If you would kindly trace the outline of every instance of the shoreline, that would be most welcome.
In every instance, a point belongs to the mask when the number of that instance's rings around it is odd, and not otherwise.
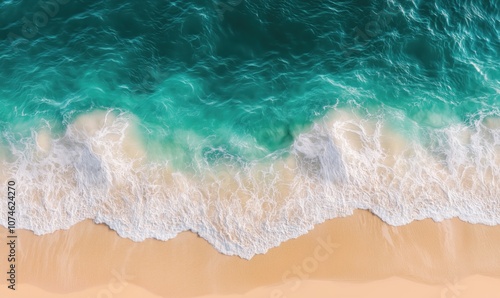
[[[481,275],[479,279],[497,289],[497,283],[500,279],[500,261],[497,256],[500,249],[500,227],[466,223],[456,218],[439,222],[428,219],[397,227],[390,226],[368,211],[357,210],[352,216],[333,219],[318,225],[307,234],[285,242],[279,246],[249,260],[221,254],[205,240],[190,232],[182,232],[176,238],[166,241],[150,239],[139,243],[123,238],[103,224],[97,225],[89,220],[79,223],[68,230],[60,230],[51,234],[37,236],[27,230],[18,230],[18,285],[29,285],[49,293],[68,294],[67,297],[96,297],[92,296],[77,296],[82,292],[112,284],[116,289],[120,285],[113,281],[119,276],[125,276],[126,284],[136,286],[133,291],[145,290],[151,293],[150,297],[218,297],[222,295],[245,295],[240,297],[264,297],[260,293],[282,286],[283,297],[296,297],[289,290],[306,288],[315,282],[335,284],[348,290],[351,283],[363,287],[370,283],[384,284],[386,279],[399,278],[416,284],[430,287],[452,285],[463,279]],[[6,282],[2,278],[0,294],[6,290]],[[0,236],[6,239],[6,229],[1,227]],[[2,257],[1,268],[6,268],[7,262]],[[127,297],[128,290],[121,296],[115,295],[111,297]],[[0,253],[6,254],[6,249],[0,249]],[[333,290],[326,286],[325,291]]]
[[[284,241],[308,233],[313,226],[328,219],[349,216],[357,209],[368,209],[391,225],[401,225],[420,218],[442,219],[457,216],[466,221],[497,225],[500,221],[500,214],[490,211],[500,207],[494,199],[500,188],[495,182],[500,175],[497,163],[500,159],[500,148],[493,142],[498,130],[494,121],[486,121],[477,127],[450,127],[446,129],[446,144],[427,149],[394,130],[382,119],[363,119],[353,112],[338,110],[319,121],[313,127],[297,136],[286,157],[248,164],[241,168],[230,163],[213,166],[200,161],[196,174],[180,171],[167,164],[148,163],[146,152],[135,131],[136,123],[132,115],[118,116],[110,112],[97,111],[81,116],[70,125],[64,137],[52,140],[48,133],[40,133],[32,150],[16,151],[17,160],[0,168],[0,181],[16,178],[19,211],[18,227],[33,230],[41,234],[68,227],[87,218],[105,222],[122,236],[139,242],[148,238],[169,239],[181,231],[191,230],[199,234],[223,253],[249,258],[279,245]],[[438,148],[445,150],[445,156],[434,156]]]

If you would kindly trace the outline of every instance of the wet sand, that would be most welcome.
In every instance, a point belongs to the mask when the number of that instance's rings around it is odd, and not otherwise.
[[[106,226],[84,221],[69,229],[38,237],[29,231],[18,230],[17,265],[17,292],[7,290],[5,277],[1,279],[0,297],[208,297],[287,297],[350,297],[463,297],[496,297],[500,291],[500,226],[489,226],[465,223],[455,218],[437,223],[431,220],[416,221],[405,226],[395,227],[388,225],[367,211],[357,211],[352,216],[330,220],[317,226],[306,235],[285,242],[262,255],[258,255],[248,261],[235,256],[222,255],[203,239],[190,232],[185,232],[166,242],[150,239],[143,242],[135,242],[120,237]],[[6,258],[1,258],[0,268],[7,268]],[[6,240],[6,229],[0,228],[0,236]],[[7,257],[6,244],[0,252]]]

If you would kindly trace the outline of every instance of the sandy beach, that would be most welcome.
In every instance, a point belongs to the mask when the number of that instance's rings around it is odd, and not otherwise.
[[[0,293],[2,297],[232,297],[330,297],[404,297],[496,297],[500,291],[500,227],[465,223],[455,218],[437,223],[431,220],[416,221],[404,226],[394,227],[386,224],[368,211],[357,211],[352,216],[330,220],[317,226],[306,235],[285,242],[265,254],[256,256],[248,261],[235,256],[227,256],[218,252],[205,240],[190,232],[181,233],[176,238],[166,242],[150,239],[143,242],[135,242],[120,237],[106,226],[84,221],[69,229],[41,236],[22,230],[18,230],[17,288],[15,292],[7,289],[6,279],[2,278]],[[7,261],[2,257],[1,266],[7,268]],[[6,230],[2,227],[1,236],[6,240]],[[1,251],[7,255],[5,247]]]

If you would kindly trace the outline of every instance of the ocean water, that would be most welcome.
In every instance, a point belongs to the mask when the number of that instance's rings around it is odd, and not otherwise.
[[[500,224],[500,3],[492,0],[374,1],[274,1],[158,1],[23,0],[0,3],[0,179],[4,186],[10,178],[17,182],[16,226],[42,234],[68,228],[85,219],[107,224],[120,235],[138,241],[148,238],[167,240],[188,229],[199,234],[222,253],[249,258],[305,233],[327,219],[350,215],[356,209],[370,210],[392,226],[426,218],[437,220],[456,217],[471,223]],[[0,204],[0,214],[7,214],[7,204]],[[0,223],[7,227],[7,217],[2,215]]]

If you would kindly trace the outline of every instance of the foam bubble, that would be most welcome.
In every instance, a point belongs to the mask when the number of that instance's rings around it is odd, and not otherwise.
[[[395,131],[381,119],[365,119],[351,112],[338,110],[314,124],[310,130],[297,136],[285,157],[278,152],[263,159],[236,165],[229,163],[200,163],[194,171],[183,171],[171,167],[168,161],[162,163],[149,161],[136,129],[138,122],[132,115],[101,111],[80,116],[60,138],[52,137],[48,131],[40,131],[24,144],[22,150],[11,143],[10,152],[15,158],[2,160],[1,180],[16,177],[18,193],[18,227],[33,230],[37,235],[68,228],[78,222],[89,218],[99,223],[106,223],[120,235],[139,242],[149,237],[164,240],[175,237],[181,231],[192,230],[207,240],[222,253],[248,258],[264,252],[286,240],[304,234],[317,224],[331,218],[350,215],[356,209],[369,209],[391,225],[402,225],[417,219],[430,218],[438,221],[455,216],[473,223],[500,224],[500,186],[500,121],[496,118],[481,118],[471,126],[456,124],[426,132],[427,143],[412,139]],[[2,204],[0,212],[6,211]]]

